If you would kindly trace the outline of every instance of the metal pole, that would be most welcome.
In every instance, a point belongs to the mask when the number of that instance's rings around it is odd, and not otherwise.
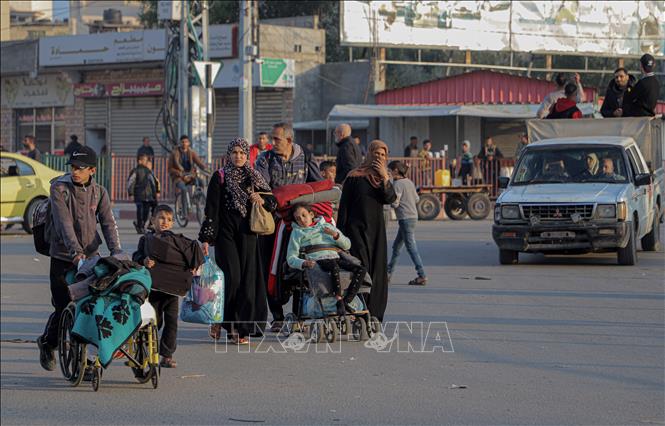
[[[206,81],[204,82],[205,92],[205,102],[206,108],[205,112],[206,116],[206,151],[208,164],[212,164],[212,153],[213,139],[212,130],[214,125],[213,120],[213,99],[214,93],[213,82],[211,77],[212,71],[210,65],[206,65]],[[207,62],[209,59],[209,36],[208,32],[209,18],[209,4],[208,0],[201,0],[202,12],[202,36],[203,60]]]
[[[188,28],[187,23],[189,16],[189,2],[186,0],[182,3],[181,11],[180,32],[180,58],[178,70],[178,85],[179,89],[178,94],[178,136],[190,133],[188,120],[189,100],[189,78],[188,74],[189,62],[189,51]]]
[[[253,14],[252,0],[241,0],[240,17],[241,53],[241,76],[239,84],[239,108],[240,130],[241,136],[251,141],[253,125],[252,120],[252,86],[253,82],[252,69],[253,62],[252,53],[252,12]]]

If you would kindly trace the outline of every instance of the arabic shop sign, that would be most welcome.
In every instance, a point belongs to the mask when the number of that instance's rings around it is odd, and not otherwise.
[[[25,77],[10,77],[2,78],[1,91],[2,106],[10,108],[32,108],[58,106],[70,106],[74,104],[73,90],[71,82],[67,76],[59,73],[60,74],[49,74],[41,75],[35,78]]]
[[[294,87],[294,78],[295,70],[294,61],[290,60],[273,58],[263,58],[260,69],[261,87]]]
[[[160,61],[164,59],[164,32],[160,30],[146,30],[122,33],[104,33],[79,36],[46,37],[40,39],[39,54],[40,66],[51,66],[93,64],[146,61]]]
[[[151,82],[122,82],[106,84],[92,83],[84,83],[74,85],[74,96],[84,98],[107,97],[131,97],[154,96],[161,96],[163,92],[163,83],[160,81],[153,81]]]
[[[105,33],[85,35],[49,37],[39,38],[39,63],[40,67],[74,65],[103,64],[161,61],[165,60],[165,48],[166,38],[165,29],[146,30],[118,33]],[[210,26],[209,36],[210,58],[223,58],[234,57],[237,53],[233,42],[238,38],[233,24]]]

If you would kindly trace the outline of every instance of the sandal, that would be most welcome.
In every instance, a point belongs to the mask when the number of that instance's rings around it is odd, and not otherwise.
[[[209,327],[209,337],[214,340],[218,341],[221,337],[221,324],[211,324]]]
[[[408,285],[415,286],[425,286],[427,282],[427,278],[425,277],[419,277],[415,279],[410,281],[409,281]]]
[[[238,345],[245,345],[249,344],[249,342],[248,338],[244,337],[240,337],[236,334],[229,334],[228,337],[229,341],[233,344]]]
[[[173,358],[167,357],[162,357],[162,359],[160,362],[160,367],[165,368],[174,368],[178,367],[176,362]]]

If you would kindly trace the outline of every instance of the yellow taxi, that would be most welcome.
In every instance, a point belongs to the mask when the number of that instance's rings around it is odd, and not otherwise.
[[[18,153],[0,152],[0,221],[2,225],[21,223],[26,232],[31,233],[33,212],[39,201],[49,196],[51,180],[63,174],[25,156]]]

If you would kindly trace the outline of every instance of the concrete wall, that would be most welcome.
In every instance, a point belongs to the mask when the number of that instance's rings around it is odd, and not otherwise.
[[[259,53],[261,57],[280,58],[289,58],[301,62],[325,63],[325,31],[323,30],[309,28],[291,27],[276,25],[261,24],[259,27]]]
[[[387,144],[390,150],[390,155],[394,157],[403,157],[404,149],[409,143],[410,136],[417,136],[419,141],[419,147],[422,147],[422,141],[430,137],[430,117],[415,117],[413,118],[381,118],[379,121],[379,138]]]

